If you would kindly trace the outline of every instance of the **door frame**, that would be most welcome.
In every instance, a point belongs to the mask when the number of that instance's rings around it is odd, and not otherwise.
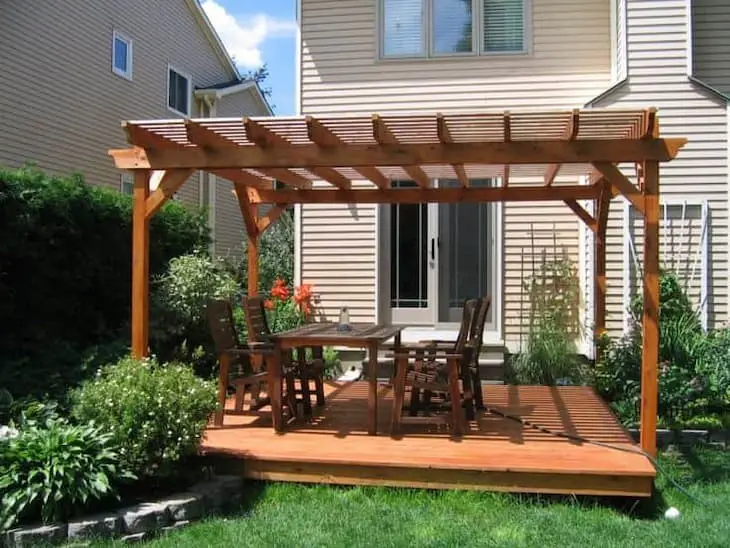
[[[376,247],[375,260],[375,314],[377,322],[394,323],[390,302],[391,265],[390,258],[391,251],[390,238],[390,204],[380,204],[375,207],[375,226],[374,243]],[[504,313],[503,304],[505,270],[504,265],[504,203],[494,202],[494,217],[492,224],[494,231],[494,276],[492,301],[491,305],[494,310],[494,323],[485,327],[485,341],[504,342]],[[423,327],[456,332],[459,328],[459,322],[446,322],[438,321],[439,293],[434,293],[435,304],[433,308],[431,322]],[[436,220],[432,230],[438,230],[438,215],[434,213]],[[494,183],[500,187],[502,183],[498,177]],[[438,204],[430,204],[430,207],[438,208]],[[438,285],[437,273],[434,277]],[[434,288],[438,292],[438,287]]]

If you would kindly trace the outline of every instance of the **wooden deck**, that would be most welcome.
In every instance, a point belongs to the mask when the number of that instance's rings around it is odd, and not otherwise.
[[[283,434],[273,432],[270,415],[265,408],[256,415],[226,415],[224,427],[208,429],[203,446],[205,454],[225,457],[218,460],[220,466],[249,478],[282,481],[523,492],[644,497],[651,494],[655,471],[649,460],[642,455],[556,437],[491,414],[483,414],[471,424],[467,435],[459,439],[450,437],[441,425],[403,425],[403,435],[396,439],[390,436],[389,420],[392,404],[392,390],[386,386],[380,386],[378,436],[367,436],[367,382],[349,383],[327,383],[327,405],[311,421],[288,424]],[[561,431],[628,449],[637,447],[605,405],[591,389],[584,387],[559,387],[490,385],[483,387],[485,404],[555,431]]]

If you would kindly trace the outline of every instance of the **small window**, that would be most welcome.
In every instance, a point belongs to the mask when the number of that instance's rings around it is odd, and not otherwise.
[[[133,57],[132,50],[132,40],[114,30],[113,36],[112,53],[112,70],[116,75],[132,80],[132,61]]]
[[[383,0],[382,15],[383,27],[383,55],[387,57],[403,57],[420,56],[424,54],[424,29],[425,13],[423,0]]]
[[[473,2],[467,1],[454,2],[453,0],[431,0],[431,50],[434,55],[449,55],[474,53],[475,50],[473,36],[475,14]]]
[[[133,177],[131,173],[125,172],[120,175],[120,193],[126,195],[132,195],[134,187]]]
[[[190,84],[190,77],[177,71],[171,67],[168,67],[168,107],[176,113],[185,116],[190,116],[190,97],[191,93]]]

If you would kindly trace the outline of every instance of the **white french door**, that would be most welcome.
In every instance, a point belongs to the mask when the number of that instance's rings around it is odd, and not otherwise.
[[[460,322],[463,302],[467,299],[490,295],[494,305],[496,301],[498,266],[496,247],[497,222],[495,205],[487,203],[455,203],[451,204],[393,204],[389,206],[387,218],[389,278],[389,305],[392,323],[414,325],[442,325]],[[487,321],[489,330],[496,328],[496,313],[493,305]],[[458,181],[442,180],[435,183],[440,187],[459,187]],[[490,186],[490,180],[471,180],[471,186]],[[393,183],[394,187],[414,187],[416,183],[406,181]]]

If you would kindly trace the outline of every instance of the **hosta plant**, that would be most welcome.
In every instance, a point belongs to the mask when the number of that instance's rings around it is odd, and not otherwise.
[[[120,480],[134,478],[120,466],[118,453],[112,435],[97,427],[88,424],[74,425],[57,417],[44,422],[27,422],[12,436],[0,441],[0,530],[6,529],[19,522],[41,519],[45,524],[64,520],[85,508],[91,508],[99,500],[115,495],[115,487]]]

